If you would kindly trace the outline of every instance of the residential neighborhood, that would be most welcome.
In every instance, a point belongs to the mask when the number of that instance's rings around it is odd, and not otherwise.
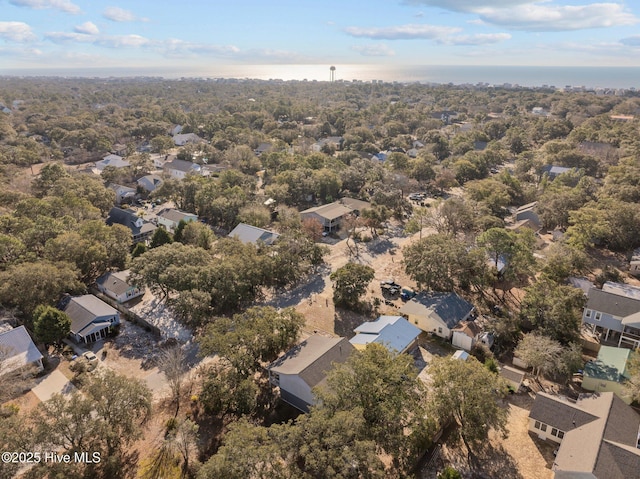
[[[25,101],[0,114],[0,378],[0,445],[8,451],[27,446],[70,454],[91,447],[108,461],[73,466],[10,463],[2,477],[225,478],[314,477],[514,478],[519,479],[630,478],[640,469],[640,283],[636,266],[640,246],[639,99],[634,91],[619,95],[540,88],[340,82],[148,80],[28,79],[22,83],[8,78],[0,91],[3,106],[18,97]],[[611,120],[611,114],[636,114],[625,122]],[[55,108],[59,115],[41,116],[41,108]],[[93,121],[75,123],[76,111]],[[51,104],[54,93],[67,102]]]

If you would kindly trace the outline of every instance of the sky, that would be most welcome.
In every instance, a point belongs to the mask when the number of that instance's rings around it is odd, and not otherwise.
[[[0,0],[0,74],[32,69],[55,72],[67,69],[145,69],[159,74],[181,71],[186,73],[220,71],[251,65],[288,65],[295,72],[295,64],[316,66],[364,64],[388,67],[414,65],[629,66],[640,67],[640,0],[590,2],[586,0],[228,0],[193,1],[136,0]]]

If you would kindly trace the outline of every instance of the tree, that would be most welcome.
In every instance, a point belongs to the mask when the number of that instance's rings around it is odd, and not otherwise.
[[[530,230],[526,229],[521,232],[510,231],[503,228],[492,228],[478,235],[477,241],[478,245],[484,250],[491,260],[497,273],[504,279],[513,280],[519,279],[526,276],[531,273],[535,262],[533,251],[535,243],[535,238]],[[500,263],[504,263],[503,269],[500,268]]]
[[[628,380],[624,383],[626,392],[630,395],[633,401],[640,401],[640,352],[636,349],[632,354],[628,362],[627,366],[630,376]]]
[[[304,322],[304,317],[292,308],[288,308],[278,311],[271,307],[254,307],[241,314],[236,314],[231,318],[218,317],[213,320],[205,329],[199,340],[201,355],[217,354],[226,361],[243,377],[248,377],[258,371],[262,371],[262,364],[275,360],[280,352],[288,349],[293,345]]]
[[[478,255],[478,250],[468,250],[465,244],[446,234],[439,233],[424,238],[407,246],[403,250],[405,272],[417,283],[419,288],[423,287],[435,291],[451,291],[457,284],[462,288],[467,288],[470,284],[478,288],[484,283],[484,279],[486,267],[484,258]]]
[[[437,479],[463,479],[461,475],[457,470],[450,466],[447,466],[438,474]]]
[[[36,263],[23,263],[10,266],[6,271],[0,272],[0,303],[6,306],[15,306],[21,311],[24,317],[30,320],[34,311],[38,305],[52,305],[61,298],[64,293],[79,293],[84,291],[85,287],[78,280],[78,271],[71,265],[67,263],[55,263],[47,261],[40,261]]]
[[[180,405],[184,377],[188,369],[185,353],[181,346],[174,346],[165,350],[161,353],[158,366],[160,371],[164,373],[171,389],[172,398],[176,405],[174,417],[177,417]]]
[[[319,409],[326,410],[331,416],[343,411],[362,417],[363,422],[361,438],[373,439],[385,452],[393,457],[395,466],[401,471],[406,471],[430,440],[433,423],[429,422],[424,410],[426,392],[423,383],[419,380],[411,357],[405,354],[396,355],[389,352],[383,345],[372,343],[363,351],[355,351],[345,363],[335,364],[332,370],[328,372],[326,385],[314,391],[319,400]]]
[[[532,368],[535,376],[563,374],[569,375],[583,365],[582,360],[581,349],[578,343],[573,343],[567,347],[548,337],[537,333],[530,333],[525,335],[519,343],[514,353]]]
[[[430,410],[442,423],[446,423],[449,419],[453,419],[459,426],[459,432],[469,454],[471,460],[474,456],[474,451],[482,442],[487,440],[490,429],[506,434],[507,415],[507,409],[498,404],[498,399],[505,393],[505,387],[498,376],[490,371],[474,358],[470,358],[466,361],[455,360],[449,357],[435,358],[429,367],[429,372],[432,379],[429,406]]]
[[[170,233],[165,229],[160,227],[155,230],[150,242],[150,248],[156,248],[163,245],[170,244],[174,241]]]
[[[527,323],[535,330],[565,345],[578,341],[583,308],[585,303],[585,298],[582,290],[569,286],[559,285],[547,279],[542,278],[529,287],[525,288],[525,295],[521,301],[520,318]]]
[[[333,300],[336,306],[343,307],[347,309],[356,309],[360,303],[360,298],[366,291],[368,285],[375,276],[375,271],[371,267],[354,263],[347,263],[346,265],[338,269],[330,275],[330,279],[334,282],[334,289]]]
[[[544,265],[542,267],[542,273],[551,280],[557,283],[565,282],[570,276],[579,275],[586,273],[590,262],[589,258],[581,248],[560,242],[562,243],[554,243],[547,248],[545,255]]]
[[[35,310],[33,316],[33,321],[34,335],[36,340],[48,346],[52,344],[57,344],[69,335],[71,326],[71,320],[67,314],[53,307],[44,305],[40,305]]]
[[[212,249],[211,248],[216,239],[215,235],[211,229],[211,228],[204,224],[194,221],[192,221],[187,223],[183,230],[181,242],[184,244],[196,246],[206,250]]]

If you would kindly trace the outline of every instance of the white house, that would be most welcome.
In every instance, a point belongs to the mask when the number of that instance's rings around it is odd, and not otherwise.
[[[414,324],[423,331],[434,334],[443,338],[450,339],[453,328],[461,321],[467,320],[471,315],[474,309],[473,305],[469,303],[455,293],[431,292],[422,292],[407,302],[400,308],[399,313],[407,318],[410,323]]]
[[[126,200],[130,201],[135,197],[136,191],[134,188],[128,187],[123,185],[113,184],[109,184],[109,188],[115,191],[116,195],[116,204],[120,205],[120,204]]]
[[[421,330],[407,321],[403,316],[380,316],[374,321],[363,323],[353,331],[357,334],[349,341],[357,350],[364,350],[369,343],[376,343],[384,345],[389,351],[395,354],[405,352],[415,345]]]
[[[163,168],[164,172],[172,178],[180,180],[185,178],[187,175],[191,174],[202,175],[202,169],[200,165],[188,161],[176,159],[174,159],[163,164]]]
[[[111,154],[106,156],[100,161],[96,162],[95,166],[98,171],[101,172],[108,166],[112,166],[116,168],[120,168],[129,167],[130,163],[122,158],[122,157],[118,155]]]
[[[121,303],[129,301],[144,294],[144,290],[134,286],[128,283],[129,271],[111,272],[105,273],[96,280],[96,286],[99,291]]]
[[[280,235],[274,232],[243,223],[240,223],[227,235],[231,238],[235,237],[245,244],[251,243],[254,244],[262,243],[266,245],[270,245],[274,243]]]
[[[142,177],[137,180],[137,185],[144,190],[148,192],[153,192],[162,185],[163,181],[161,177],[155,174],[151,174]]]
[[[24,326],[20,326],[1,333],[0,334],[0,354],[2,357],[2,368],[0,371],[0,375],[8,374],[30,366],[34,366],[39,371],[43,370],[42,355],[33,342],[29,334]]]
[[[91,343],[106,337],[109,331],[120,323],[120,317],[118,311],[93,295],[84,295],[77,297],[69,298],[68,304],[63,308],[64,312],[71,318],[71,336],[77,342]]]
[[[203,142],[204,140],[194,133],[190,133],[182,134],[181,133],[173,136],[174,144],[177,146],[183,146],[187,144],[191,144]]]
[[[163,210],[158,213],[157,218],[158,225],[164,226],[167,230],[173,232],[177,227],[180,221],[189,222],[198,220],[198,216],[196,214],[192,214],[175,209],[168,208]]]
[[[323,383],[326,379],[326,374],[332,367],[333,363],[344,363],[354,349],[346,338],[341,338],[313,335],[292,349],[268,366],[270,384],[280,388],[280,396],[283,401],[295,407],[303,412],[308,412],[310,406],[316,404],[316,400],[312,391],[314,387]]]

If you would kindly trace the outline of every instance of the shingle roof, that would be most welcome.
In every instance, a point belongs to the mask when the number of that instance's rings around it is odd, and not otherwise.
[[[482,331],[480,327],[473,321],[462,321],[452,330],[461,332],[465,334],[470,338],[474,338]]]
[[[188,161],[177,159],[173,159],[173,160],[164,164],[163,168],[176,170],[184,172],[198,171],[202,168],[200,166],[194,163]]]
[[[166,209],[159,212],[157,216],[165,218],[170,221],[177,223],[195,215],[188,213],[175,209]]]
[[[568,431],[584,425],[596,419],[596,416],[581,409],[577,405],[562,401],[552,396],[545,393],[537,393],[534,403],[530,412],[529,417],[557,428],[563,431]]]
[[[246,244],[249,243],[257,244],[259,242],[269,245],[273,243],[279,236],[277,233],[243,223],[239,223],[229,234],[228,237],[237,237],[241,242]]]
[[[131,210],[114,207],[110,210],[106,221],[107,225],[120,224],[129,228],[134,236],[155,230],[156,226],[143,220],[140,227],[138,226],[140,218]]]
[[[622,318],[631,315],[640,311],[640,300],[630,298],[613,293],[600,290],[596,288],[592,288],[588,294],[587,308],[596,311],[602,312],[617,317]]]
[[[0,348],[4,357],[2,372],[7,373],[28,365],[42,358],[42,355],[33,342],[29,334],[24,326],[20,326],[0,334]]]
[[[70,317],[72,322],[71,327],[71,332],[75,334],[84,333],[83,330],[90,324],[98,318],[105,316],[109,316],[118,315],[118,311],[93,295],[84,295],[77,297],[73,297],[63,311]]]
[[[444,322],[450,329],[456,326],[458,322],[466,317],[473,311],[474,307],[469,303],[455,293],[451,292],[447,293],[443,292],[421,292],[402,306],[399,311],[402,314],[413,314],[413,315],[434,317]]]
[[[118,273],[108,272],[99,277],[96,281],[96,284],[118,296],[127,292],[127,291],[133,287],[125,281]]]
[[[358,344],[363,345],[371,343],[378,343],[383,345],[392,352],[404,352],[415,340],[420,335],[421,330],[400,316],[381,316],[373,322],[366,322],[357,327],[354,331],[357,333],[349,342],[354,345]]]
[[[346,338],[327,337],[318,335],[313,335],[292,349],[267,367],[270,371],[281,374],[298,375],[306,382],[309,387],[313,388],[325,379],[326,373],[334,362],[341,363],[346,361],[354,348]]]
[[[544,393],[538,393],[530,414],[531,418],[562,430],[565,434],[555,460],[555,479],[565,479],[580,477],[593,477],[597,479],[625,479],[637,476],[640,465],[640,449],[636,448],[640,426],[640,416],[612,392],[582,396],[575,405]]]
[[[362,210],[371,207],[371,204],[365,201],[359,200],[352,198],[345,197],[335,202],[310,208],[301,212],[301,214],[310,213],[315,213],[328,220],[336,219],[353,212]]]

